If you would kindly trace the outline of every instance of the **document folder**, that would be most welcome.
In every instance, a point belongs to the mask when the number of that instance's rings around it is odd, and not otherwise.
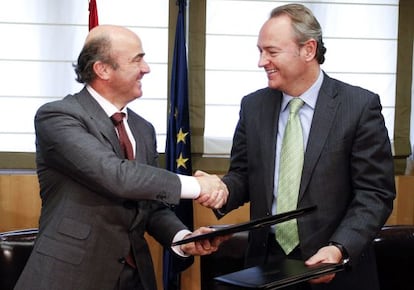
[[[220,276],[214,278],[215,281],[229,285],[240,287],[244,289],[262,289],[271,290],[278,289],[306,281],[328,274],[344,270],[346,262],[336,264],[324,263],[311,266],[306,266],[303,261],[291,259],[287,259],[279,264],[268,264],[261,266],[257,266]]]
[[[227,235],[239,232],[248,231],[279,223],[302,216],[315,210],[317,206],[312,206],[303,208],[278,214],[257,219],[242,223],[217,228],[213,231],[208,233],[190,237],[176,242],[172,243],[172,246],[179,245],[201,240],[214,238],[214,237]]]

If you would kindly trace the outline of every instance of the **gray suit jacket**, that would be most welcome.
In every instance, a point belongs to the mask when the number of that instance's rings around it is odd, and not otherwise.
[[[315,253],[318,249],[332,241],[340,243],[347,249],[353,263],[353,271],[337,275],[335,282],[322,286],[328,289],[376,289],[376,271],[371,242],[390,214],[395,196],[393,161],[389,139],[382,114],[379,96],[369,91],[340,82],[325,75],[315,109],[305,156],[298,203],[298,207],[317,205],[317,211],[304,217],[298,219],[300,246],[305,260]],[[249,201],[251,219],[270,215],[273,198],[276,138],[282,95],[280,91],[265,88],[244,97],[241,104],[240,117],[235,133],[232,148],[230,169],[224,180],[230,191],[229,201],[221,211],[226,213]],[[251,232],[247,254],[247,265],[262,264],[265,260],[269,228]]]
[[[84,289],[113,290],[123,267],[123,258],[129,253],[131,246],[138,265],[138,270],[145,289],[156,290],[154,271],[149,249],[144,237],[146,231],[166,247],[170,245],[174,235],[185,227],[166,204],[178,204],[181,187],[179,179],[175,174],[156,167],[157,163],[156,140],[153,126],[132,111],[128,112],[128,122],[136,141],[136,161],[124,160],[114,126],[103,110],[84,88],[80,93],[67,96],[62,100],[46,104],[38,110],[35,119],[38,176],[41,190],[42,206],[39,229],[39,235],[27,264],[17,284],[16,289],[61,289],[76,290]]]

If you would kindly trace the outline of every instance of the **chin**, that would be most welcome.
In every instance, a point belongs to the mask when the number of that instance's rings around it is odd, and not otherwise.
[[[136,98],[140,98],[143,94],[142,90],[138,90],[135,94]]]
[[[268,83],[268,87],[272,89],[278,89],[280,88],[280,84],[279,83],[275,81],[269,80]]]

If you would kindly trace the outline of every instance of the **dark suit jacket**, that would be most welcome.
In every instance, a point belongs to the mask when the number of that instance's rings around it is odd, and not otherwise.
[[[382,114],[379,96],[369,91],[340,82],[325,75],[317,100],[305,155],[298,203],[298,207],[317,205],[317,211],[304,217],[298,219],[300,246],[305,260],[330,241],[341,243],[349,253],[353,266],[353,271],[338,275],[334,282],[328,285],[327,289],[375,289],[376,275],[375,260],[372,254],[371,242],[392,211],[393,200],[395,196],[393,161],[389,139]],[[220,211],[226,213],[250,201],[250,209],[251,219],[270,215],[273,198],[276,138],[282,95],[280,91],[265,88],[244,97],[241,104],[240,117],[235,133],[232,148],[230,169],[224,180],[230,191],[229,201]],[[251,232],[247,254],[247,266],[263,263],[265,258],[269,228]]]
[[[113,290],[123,267],[122,258],[128,254],[132,246],[141,279],[145,289],[156,290],[154,270],[148,246],[144,238],[145,230],[162,244],[168,247],[176,233],[185,227],[168,207],[166,203],[175,204],[179,203],[181,186],[179,179],[175,174],[155,167],[157,162],[156,142],[154,129],[152,125],[130,110],[128,122],[136,141],[136,160],[130,161],[123,159],[115,129],[110,119],[84,88],[80,93],[68,96],[62,100],[46,104],[38,110],[35,119],[38,176],[40,184],[42,203],[39,231],[39,235],[27,264],[15,289],[39,289],[79,290],[84,289]]]

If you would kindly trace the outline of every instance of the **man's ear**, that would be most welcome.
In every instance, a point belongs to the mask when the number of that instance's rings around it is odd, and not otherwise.
[[[93,69],[95,73],[100,79],[107,80],[109,79],[111,71],[111,69],[110,65],[107,64],[100,61],[94,62]]]
[[[304,54],[306,60],[309,61],[315,58],[316,56],[317,44],[316,40],[312,39],[310,39],[304,44],[302,48],[303,48]]]

